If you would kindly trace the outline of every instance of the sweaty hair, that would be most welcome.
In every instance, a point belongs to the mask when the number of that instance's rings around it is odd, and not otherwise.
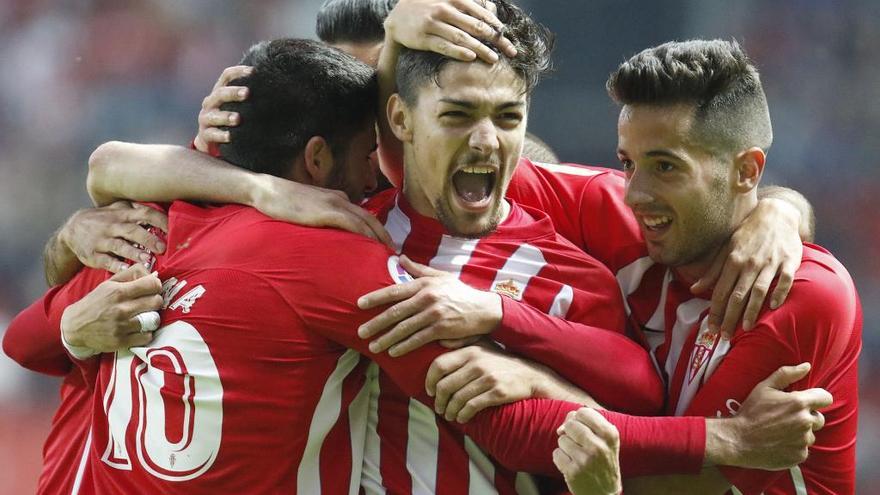
[[[251,75],[229,82],[234,86],[248,86],[250,95],[244,101],[225,103],[220,109],[240,113],[240,126],[224,128],[230,132],[230,142],[219,145],[222,157],[234,165],[257,172],[283,177],[289,172],[293,160],[300,154],[311,137],[320,135],[328,142],[335,157],[339,158],[346,153],[348,140],[376,117],[377,84],[374,70],[348,54],[317,41],[297,39],[280,39],[257,43],[248,50],[240,63],[254,67]]]
[[[384,20],[396,4],[398,0],[325,0],[320,9],[317,16],[316,29],[317,37],[327,43],[340,43],[344,42],[355,43],[380,42],[384,40]]]
[[[483,41],[499,55],[499,63],[507,64],[522,80],[524,93],[530,95],[542,75],[548,72],[552,66],[550,56],[553,46],[554,36],[547,28],[533,20],[518,7],[506,0],[490,0],[496,5],[498,18],[503,25],[502,34],[509,39],[517,50],[517,55],[512,58],[507,57],[489,40]],[[417,100],[418,89],[429,82],[439,84],[439,76],[445,65],[453,59],[434,52],[413,50],[402,47],[398,60],[396,78],[399,95],[409,105],[414,105]]]
[[[670,42],[642,51],[625,62],[609,77],[606,87],[611,98],[621,105],[645,104],[650,105],[693,104],[695,109],[691,135],[710,150],[734,152],[756,146],[767,152],[772,142],[772,130],[766,97],[756,68],[736,41],[716,40]]]

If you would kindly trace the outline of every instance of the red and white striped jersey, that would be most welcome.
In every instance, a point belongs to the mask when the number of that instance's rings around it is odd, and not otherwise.
[[[402,194],[390,191],[372,200],[368,206],[384,221],[398,251],[416,261],[453,274],[473,288],[493,291],[538,309],[549,315],[599,327],[601,333],[622,332],[624,320],[619,293],[610,271],[556,234],[549,219],[540,212],[513,204],[508,216],[493,233],[481,238],[472,239],[449,236],[438,221],[418,214],[411,208]],[[371,383],[370,410],[363,483],[367,493],[436,493],[441,494],[536,493],[535,485],[528,475],[505,470],[479,449],[473,441],[399,388],[380,371]],[[651,389],[652,376],[645,355],[639,354],[645,363],[641,386],[646,393],[623,394],[613,385],[602,396],[620,402],[625,394],[630,401],[640,402]],[[581,375],[579,384],[586,382],[588,391],[608,385],[611,375],[619,375],[612,365],[599,370],[601,377],[586,381],[579,368],[559,370],[565,376]],[[516,336],[507,339],[496,330],[496,337],[511,350],[533,358],[528,349],[518,348]],[[578,343],[557,338],[549,347],[561,355],[559,348]],[[615,334],[620,346],[630,346],[638,353],[636,345],[621,335]],[[537,357],[552,368],[558,368],[560,363],[545,355]],[[553,337],[553,331],[546,327],[542,330],[549,342]],[[503,326],[505,332],[516,332],[512,327]],[[653,402],[659,405],[660,393]]]
[[[624,177],[618,172],[591,167],[536,164],[522,160],[508,192],[513,198],[547,212],[560,232],[588,252],[592,252],[614,270],[624,298],[631,331],[649,349],[668,391],[667,415],[731,416],[754,387],[779,367],[809,361],[814,365],[808,377],[792,389],[821,387],[831,391],[836,403],[824,412],[827,426],[819,432],[808,461],[788,472],[772,473],[763,471],[721,468],[735,487],[731,493],[801,494],[850,493],[854,492],[857,409],[857,360],[861,347],[861,307],[849,274],[828,252],[817,246],[805,245],[803,260],[787,302],[774,312],[764,307],[752,332],[739,329],[732,341],[723,340],[707,331],[708,299],[693,296],[688,286],[677,280],[672,270],[653,262],[647,255],[637,223],[623,202]]]

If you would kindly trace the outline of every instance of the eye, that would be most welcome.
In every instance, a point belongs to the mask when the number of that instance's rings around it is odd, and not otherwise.
[[[452,111],[447,111],[440,114],[440,118],[447,118],[460,119],[468,117],[467,113],[459,110],[450,110]]]
[[[657,162],[657,167],[658,171],[663,172],[670,172],[674,170],[675,170],[675,165],[673,163],[665,161],[659,161],[661,162]]]
[[[630,160],[626,159],[621,159],[621,166],[623,171],[628,173],[632,171],[634,167],[634,163]]]

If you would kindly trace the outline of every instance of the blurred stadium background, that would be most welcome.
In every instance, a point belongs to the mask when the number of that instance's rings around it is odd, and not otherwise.
[[[873,0],[737,0],[579,0],[559,1],[519,0],[520,4],[558,34],[555,75],[537,88],[529,128],[553,146],[563,160],[614,166],[616,109],[604,94],[604,78],[626,57],[643,48],[671,39],[736,37],[761,68],[776,133],[764,182],[790,186],[804,193],[815,206],[818,222],[818,242],[832,250],[849,268],[860,291],[865,312],[859,455],[859,493],[874,493],[879,480],[880,440],[880,307],[874,304],[880,294],[880,257],[875,243],[880,242],[880,56],[880,3]],[[113,139],[160,143],[186,143],[195,135],[197,110],[222,68],[235,63],[253,41],[284,36],[313,37],[315,15],[322,0],[3,0],[0,4],[0,274],[0,334],[17,311],[45,291],[40,256],[43,243],[73,210],[90,205],[84,187],[88,155],[99,143]],[[27,373],[4,356],[0,358],[0,488],[6,494],[32,493],[40,466],[40,449],[57,402],[58,381]]]

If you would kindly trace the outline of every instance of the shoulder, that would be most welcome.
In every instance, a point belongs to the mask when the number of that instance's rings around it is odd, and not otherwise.
[[[764,323],[778,331],[783,331],[786,327],[797,330],[798,337],[803,338],[813,336],[830,331],[847,335],[858,325],[860,318],[860,306],[856,289],[849,274],[842,264],[823,248],[805,243],[802,264],[796,273],[792,288],[786,301],[777,310],[766,310],[759,319],[759,324]]]

